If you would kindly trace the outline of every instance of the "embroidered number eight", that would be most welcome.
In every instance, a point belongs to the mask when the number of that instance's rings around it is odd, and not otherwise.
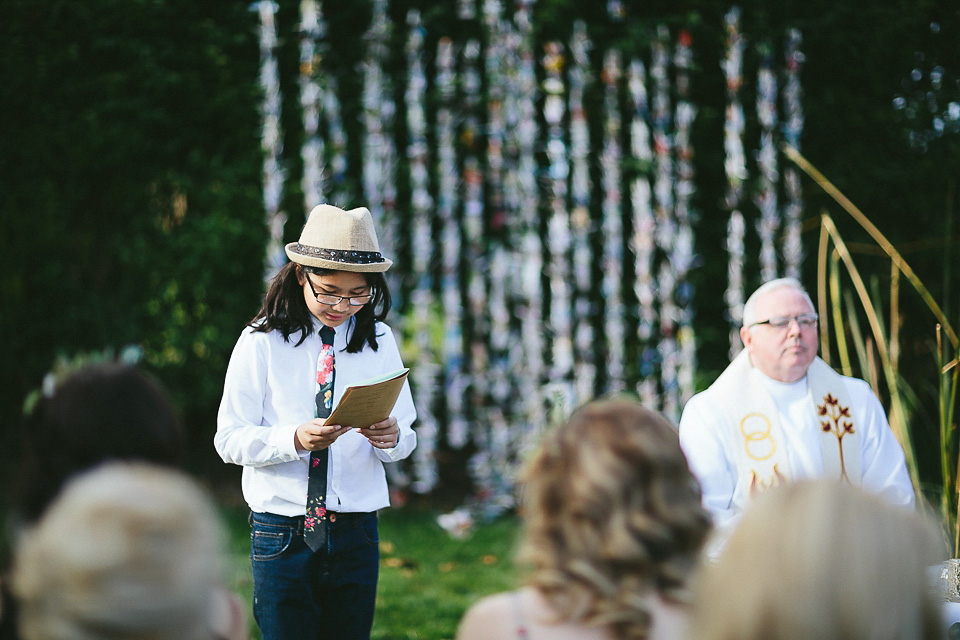
[[[750,413],[743,417],[740,423],[740,430],[745,439],[745,451],[750,458],[760,461],[769,459],[774,453],[777,445],[771,436],[771,423],[767,417],[758,413]]]

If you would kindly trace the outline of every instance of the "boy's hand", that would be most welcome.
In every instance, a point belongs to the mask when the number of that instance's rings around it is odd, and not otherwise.
[[[399,438],[399,429],[397,420],[392,416],[385,420],[375,424],[365,429],[357,429],[365,437],[366,437],[372,446],[381,449],[393,448],[398,444]]]
[[[327,448],[339,437],[352,428],[335,425],[323,426],[324,419],[318,418],[299,425],[295,433],[295,444],[298,451],[317,451]]]

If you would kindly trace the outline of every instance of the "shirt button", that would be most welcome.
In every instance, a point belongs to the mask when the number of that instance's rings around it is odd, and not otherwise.
[[[336,521],[336,513],[331,513],[333,512],[329,513],[329,521],[332,523]]]

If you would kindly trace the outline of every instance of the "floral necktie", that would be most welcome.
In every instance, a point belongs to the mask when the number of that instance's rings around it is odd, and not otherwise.
[[[329,448],[311,452],[309,464],[307,504],[304,525],[304,540],[314,552],[326,546],[327,518],[325,505]],[[316,372],[316,391],[315,402],[317,418],[324,418],[331,414],[335,373],[334,351],[333,347],[334,333],[332,328],[324,326],[320,331],[322,345],[318,358]]]

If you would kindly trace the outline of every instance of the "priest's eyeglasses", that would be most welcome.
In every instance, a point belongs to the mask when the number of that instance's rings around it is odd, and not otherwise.
[[[781,316],[773,317],[763,321],[754,322],[746,327],[749,329],[755,326],[762,325],[768,325],[776,329],[784,329],[788,327],[791,322],[795,320],[800,328],[809,328],[815,326],[818,321],[818,313],[806,313],[793,316]]]
[[[305,276],[310,288],[318,303],[326,305],[335,306],[339,305],[343,300],[347,300],[349,305],[357,307],[366,305],[370,302],[373,296],[369,294],[356,296],[339,296],[320,293],[316,291],[310,278]]]

